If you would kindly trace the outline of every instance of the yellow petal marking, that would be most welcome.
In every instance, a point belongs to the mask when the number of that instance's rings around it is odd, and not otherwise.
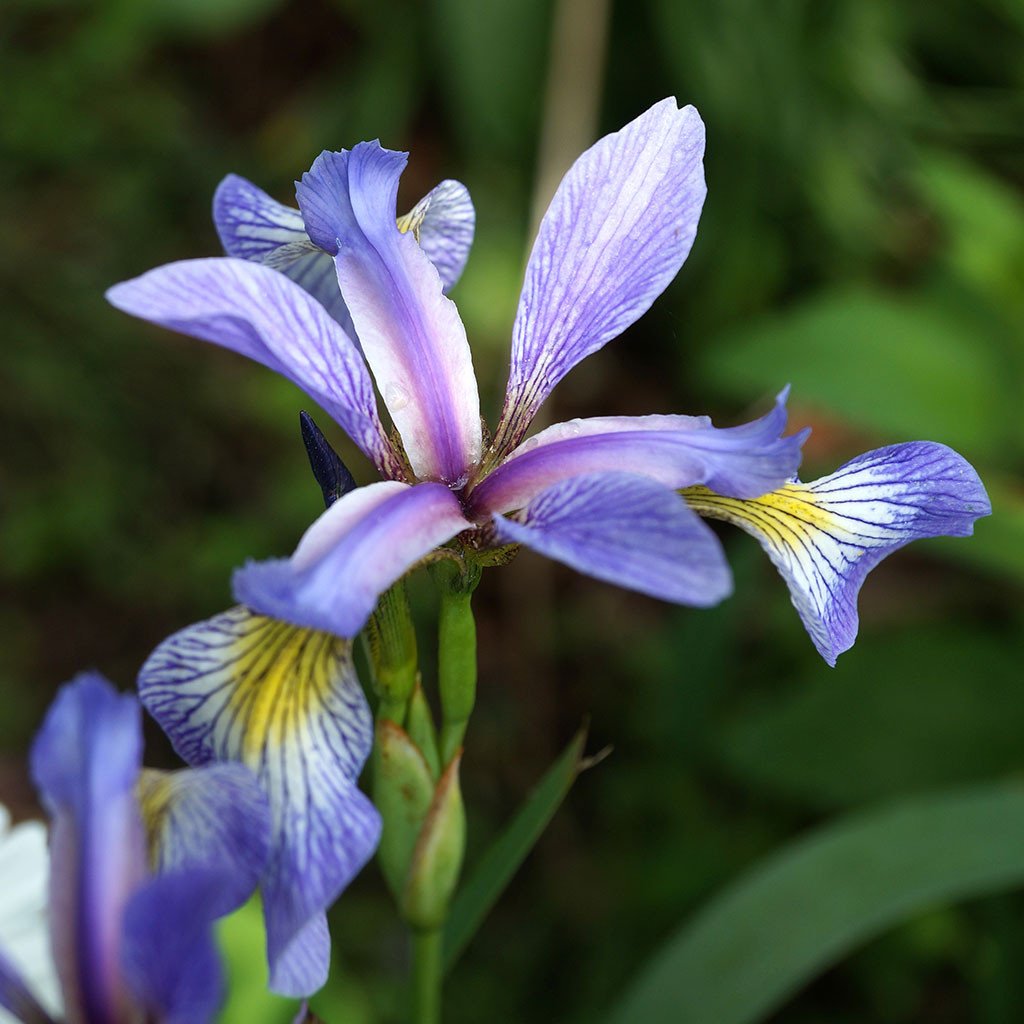
[[[173,773],[144,768],[140,774],[136,789],[140,813],[145,829],[147,844],[147,854],[151,870],[157,870],[159,849],[164,826],[170,811],[175,789]]]
[[[236,640],[231,670],[234,686],[226,711],[240,724],[242,760],[252,766],[260,766],[267,745],[279,746],[304,727],[310,714],[328,700],[338,663],[347,655],[347,642],[328,633],[308,629],[261,616],[253,616],[253,627]]]
[[[702,486],[694,486],[680,491],[689,506],[701,515],[726,521],[759,534],[774,546],[785,548],[803,546],[818,530],[834,536],[841,528],[835,515],[823,506],[810,485],[794,482],[754,499],[738,499],[720,495]]]
[[[418,203],[407,213],[397,218],[397,225],[400,232],[405,233],[412,231],[417,242],[420,242],[420,231],[430,205],[426,197]]]

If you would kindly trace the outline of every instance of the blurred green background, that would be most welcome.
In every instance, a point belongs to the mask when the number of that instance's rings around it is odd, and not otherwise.
[[[970,541],[923,542],[884,563],[864,586],[859,644],[831,671],[816,656],[775,573],[749,537],[725,532],[737,594],[712,612],[671,608],[565,572],[528,554],[484,578],[478,596],[481,690],[464,763],[472,861],[588,714],[592,750],[611,744],[614,753],[577,783],[564,808],[450,979],[447,1021],[595,1021],[672,929],[768,852],[845,812],[963,784],[1022,777],[1024,758],[1021,588],[1024,583],[1024,137],[1024,3],[1014,0],[874,3],[863,0],[646,0],[620,4],[562,3],[563,32],[551,43],[555,6],[547,0],[375,0],[6,0],[0,24],[0,292],[3,308],[0,492],[0,798],[21,815],[36,813],[23,753],[56,686],[93,665],[127,688],[148,651],[168,633],[229,604],[228,571],[244,559],[288,552],[321,505],[298,438],[297,413],[309,400],[260,366],[118,315],[102,299],[108,285],[172,259],[218,253],[209,200],[224,173],[241,172],[282,200],[318,152],[372,137],[412,153],[399,204],[406,208],[443,176],[466,181],[477,205],[477,242],[457,290],[492,424],[503,384],[538,167],[559,163],[557,142],[614,130],[667,93],[698,106],[708,126],[708,199],[694,251],[677,280],[643,321],[564,381],[547,416],[710,411],[722,425],[744,419],[789,381],[793,427],[812,425],[805,479],[877,444],[927,438],[953,445],[979,467],[997,511]],[[1012,1023],[1024,1020],[1024,895],[1010,894],[933,908],[872,940],[780,1004],[771,1021]],[[376,868],[368,869],[336,908],[336,978],[313,1006],[332,1024],[398,1020],[406,950]],[[236,970],[258,972],[260,940],[251,917],[230,925]],[[263,1003],[232,1009],[231,1021],[288,1019]],[[371,474],[324,415],[318,418],[364,482]],[[417,583],[412,596],[429,624],[432,590]],[[154,733],[151,759],[173,763]],[[600,88],[577,89],[596,66]]]

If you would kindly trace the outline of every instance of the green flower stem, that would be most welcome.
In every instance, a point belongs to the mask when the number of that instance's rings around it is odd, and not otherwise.
[[[375,610],[363,631],[363,635],[372,671],[374,689],[379,699],[377,717],[402,724],[417,681],[417,652],[416,639],[404,583],[400,581],[382,595]]]
[[[442,765],[447,765],[461,746],[469,719],[475,703],[477,675],[477,646],[475,621],[471,606],[472,595],[480,579],[480,566],[472,564],[464,568],[448,563],[439,563],[434,570],[441,593],[438,642],[438,676],[442,715],[440,743]]]
[[[443,934],[441,930],[432,931],[418,931],[413,933],[413,1000],[414,1004],[413,1017],[414,1024],[441,1024],[442,954],[442,940]]]

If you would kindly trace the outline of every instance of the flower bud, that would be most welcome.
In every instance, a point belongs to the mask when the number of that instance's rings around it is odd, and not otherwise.
[[[417,843],[434,799],[435,783],[433,775],[423,755],[403,729],[391,721],[383,719],[378,722],[374,791],[375,803],[381,815],[383,826],[378,855],[383,874],[396,899],[401,902]]]
[[[460,749],[448,765],[437,785],[431,805],[414,850],[411,865],[400,903],[402,914],[412,927],[424,931],[434,930],[443,926],[458,878],[465,848],[465,817],[458,775],[462,753]]]

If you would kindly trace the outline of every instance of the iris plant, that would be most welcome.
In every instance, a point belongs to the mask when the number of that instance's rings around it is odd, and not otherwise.
[[[222,978],[212,932],[214,921],[247,900],[264,868],[268,850],[268,814],[262,789],[245,767],[222,764],[170,774],[143,771],[140,708],[135,696],[119,695],[102,677],[92,674],[80,676],[59,693],[36,739],[30,756],[33,775],[52,820],[49,913],[52,951],[68,1024],[202,1024],[213,1019],[222,999]],[[46,1024],[52,1020],[9,959],[0,951],[0,1005],[25,1024]]]
[[[296,186],[297,210],[279,204],[242,178],[228,177],[217,192],[214,219],[229,256],[172,263],[110,289],[109,300],[126,312],[248,355],[298,384],[330,413],[385,479],[345,492],[310,526],[290,559],[248,564],[233,577],[238,607],[179,633],[158,647],[140,675],[141,696],[188,761],[241,760],[257,771],[271,800],[273,854],[263,882],[273,987],[300,995],[322,982],[328,957],[322,912],[368,856],[378,839],[378,816],[354,785],[372,742],[371,718],[352,668],[350,644],[389,587],[422,561],[449,556],[464,564],[486,564],[511,547],[525,546],[603,580],[677,603],[707,607],[728,595],[732,581],[719,541],[701,516],[725,518],[756,536],[784,577],[810,637],[829,664],[852,644],[857,628],[856,595],[867,571],[889,552],[918,537],[967,533],[990,506],[976,474],[960,456],[940,444],[918,443],[874,450],[812,484],[795,481],[805,432],[785,437],[785,395],[758,421],[722,429],[703,417],[676,415],[614,416],[571,420],[526,436],[539,408],[566,373],[636,322],[672,280],[691,250],[704,197],[704,127],[695,110],[666,99],[583,154],[566,174],[543,220],[528,263],[514,329],[505,401],[492,434],[481,421],[478,389],[465,329],[446,291],[460,273],[472,238],[473,210],[464,187],[446,181],[405,217],[396,217],[397,190],[407,157],[372,142],[320,155]],[[374,383],[394,430],[381,419]]]

